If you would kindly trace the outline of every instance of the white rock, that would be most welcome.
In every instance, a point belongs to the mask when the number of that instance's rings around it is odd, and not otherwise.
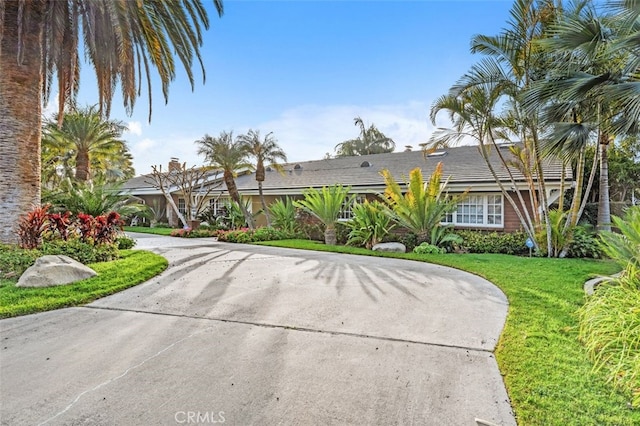
[[[21,276],[17,284],[18,287],[46,287],[67,284],[89,278],[97,275],[97,273],[85,265],[65,255],[47,255],[37,259],[34,265],[28,268]]]
[[[372,250],[375,251],[387,252],[406,253],[406,247],[404,244],[397,242],[390,242],[388,243],[380,243],[373,246]]]

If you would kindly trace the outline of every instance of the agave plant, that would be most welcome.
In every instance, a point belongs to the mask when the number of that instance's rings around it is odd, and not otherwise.
[[[355,203],[352,207],[353,216],[346,224],[350,230],[347,244],[352,245],[362,245],[369,249],[383,240],[383,239],[395,226],[388,211],[388,207],[379,201],[374,201],[370,202],[366,200],[362,203]]]

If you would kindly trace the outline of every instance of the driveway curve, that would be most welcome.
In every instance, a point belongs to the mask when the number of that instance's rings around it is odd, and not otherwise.
[[[80,308],[73,308],[0,321],[3,345],[0,355],[1,424],[300,424],[412,424],[475,425],[476,418],[502,425],[516,424],[493,354],[508,308],[505,296],[491,282],[455,269],[411,261],[221,243],[206,239],[182,239],[135,234],[139,248],[154,250],[169,259],[169,269],[148,282]]]

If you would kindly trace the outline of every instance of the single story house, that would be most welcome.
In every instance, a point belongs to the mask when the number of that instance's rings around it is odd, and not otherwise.
[[[443,162],[443,180],[448,177],[447,193],[454,194],[468,191],[468,195],[459,203],[457,211],[445,219],[457,228],[511,232],[520,229],[521,225],[514,210],[505,198],[476,146],[461,146],[439,150],[427,155],[421,150],[326,159],[284,164],[282,173],[269,167],[262,187],[267,206],[278,198],[288,197],[301,200],[305,189],[339,184],[350,186],[356,200],[374,199],[384,192],[385,186],[381,170],[388,169],[396,180],[402,184],[414,168],[421,168],[424,179],[428,179],[439,162]],[[524,176],[514,167],[509,167],[509,171],[502,165],[494,148],[491,153],[491,162],[499,178],[515,199],[517,191],[522,191],[525,199],[529,203],[528,187]],[[551,204],[558,200],[562,187],[563,165],[560,160],[547,159],[543,165],[547,200]],[[255,173],[246,173],[236,177],[236,184],[240,193],[245,199],[249,198],[251,211],[259,211],[261,207]],[[229,200],[226,186],[217,180],[210,192],[210,207],[217,210]],[[135,186],[135,182],[141,182],[140,177],[130,180],[127,185],[133,195],[146,199],[148,195],[160,196],[149,187]],[[508,148],[512,144],[503,144],[499,153],[508,158],[513,156]],[[348,205],[341,214],[341,220],[348,220],[352,214]],[[177,206],[185,205],[179,193],[173,191]],[[571,170],[567,167],[564,171],[565,179],[571,180]],[[258,225],[264,225],[264,215],[257,218]],[[509,172],[515,177],[515,186],[509,178]],[[567,181],[564,187],[569,188],[573,182]]]

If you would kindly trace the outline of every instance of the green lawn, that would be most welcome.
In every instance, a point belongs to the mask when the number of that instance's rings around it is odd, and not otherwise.
[[[155,228],[135,226],[136,227],[130,226],[124,226],[124,230],[128,232],[134,232],[151,234],[168,236],[176,229],[170,228]]]
[[[577,340],[578,326],[577,309],[584,303],[583,282],[599,274],[610,274],[619,270],[616,265],[609,262],[569,259],[531,258],[489,254],[445,255],[385,254],[380,256],[411,259],[449,266],[479,275],[496,284],[506,295],[510,304],[507,320],[496,351],[496,357],[508,391],[519,425],[640,425],[640,411],[627,408],[630,396],[616,393],[601,373],[594,372],[584,348]],[[287,240],[261,243],[265,245],[367,255],[378,255],[371,251],[359,248],[339,246],[326,246],[321,243],[299,240]]]
[[[19,288],[15,286],[16,280],[0,279],[0,318],[4,318],[22,315],[85,304],[102,297],[112,294],[141,283],[155,276],[168,267],[168,261],[161,256],[147,251],[135,250],[122,250],[120,259],[110,262],[97,263],[88,265],[97,272],[98,276],[72,284],[60,286],[41,288]]]

